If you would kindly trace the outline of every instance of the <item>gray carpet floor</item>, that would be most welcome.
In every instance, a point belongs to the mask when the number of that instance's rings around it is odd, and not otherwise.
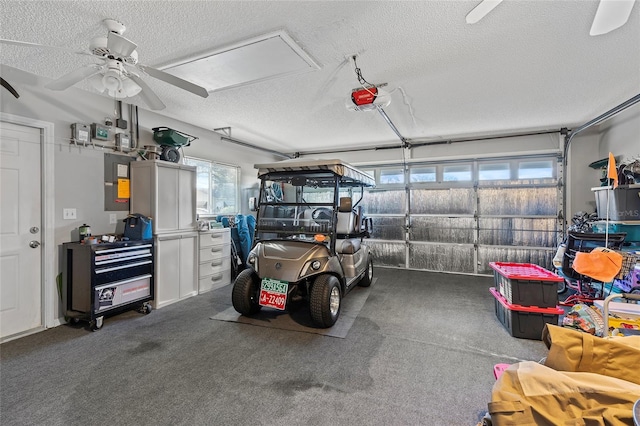
[[[541,341],[513,338],[496,318],[493,298],[487,289],[493,285],[493,278],[376,268],[377,279],[346,337],[338,339],[324,335],[209,319],[230,307],[231,286],[176,303],[146,315],[131,311],[105,320],[102,330],[91,332],[84,325],[62,326],[0,345],[0,422],[3,426],[16,425],[399,425],[474,425],[486,410],[494,380],[493,364],[540,359],[548,353]]]

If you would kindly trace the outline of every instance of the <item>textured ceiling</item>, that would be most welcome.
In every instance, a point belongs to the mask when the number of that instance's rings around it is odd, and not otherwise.
[[[102,19],[113,18],[126,24],[124,36],[138,44],[139,62],[158,68],[177,60],[283,28],[320,66],[319,70],[214,92],[206,100],[145,75],[145,80],[168,107],[159,113],[208,129],[230,127],[234,138],[282,152],[291,152],[400,143],[380,114],[346,111],[345,100],[358,84],[352,63],[345,59],[356,53],[364,78],[371,83],[388,83],[392,101],[385,111],[403,136],[411,140],[432,140],[577,126],[640,92],[640,4],[636,4],[626,25],[606,35],[595,37],[587,35],[599,2],[587,0],[505,1],[476,25],[465,24],[465,17],[480,1],[161,1],[1,1],[0,38],[19,40],[85,51],[91,38],[107,34]],[[54,80],[90,62],[92,58],[63,51],[0,44],[0,63]],[[130,101],[146,109],[138,96]],[[94,91],[86,82],[75,86]]]

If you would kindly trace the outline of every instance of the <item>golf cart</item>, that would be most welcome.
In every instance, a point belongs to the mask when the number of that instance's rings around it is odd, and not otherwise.
[[[375,186],[374,178],[339,160],[303,160],[295,159],[274,163],[256,165],[261,183],[253,248],[247,258],[247,268],[239,274],[233,285],[232,302],[236,311],[245,316],[251,316],[265,307],[283,310],[303,301],[308,303],[314,324],[323,328],[331,327],[339,317],[343,296],[357,285],[365,287],[370,286],[373,276],[372,254],[364,241],[371,232],[371,219],[364,217],[361,203],[365,187]]]

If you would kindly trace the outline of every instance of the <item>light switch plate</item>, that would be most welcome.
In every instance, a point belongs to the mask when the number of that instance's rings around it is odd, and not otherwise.
[[[115,214],[110,214],[110,224],[117,224],[117,215]]]
[[[73,220],[77,218],[76,213],[76,209],[74,208],[64,208],[63,211],[63,219],[66,220]]]

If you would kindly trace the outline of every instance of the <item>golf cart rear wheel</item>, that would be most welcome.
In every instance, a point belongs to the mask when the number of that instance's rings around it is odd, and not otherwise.
[[[373,278],[373,263],[372,258],[373,257],[369,256],[365,273],[358,284],[361,287],[368,287],[371,285]]]
[[[237,277],[234,283],[232,294],[232,303],[235,310],[242,315],[249,316],[254,314],[260,311],[261,307],[258,302],[259,294],[259,278],[255,275],[251,269],[244,269]]]
[[[338,279],[332,275],[326,274],[317,277],[311,289],[310,296],[310,311],[313,322],[319,327],[326,328],[333,326],[339,317],[340,312],[342,295]]]

